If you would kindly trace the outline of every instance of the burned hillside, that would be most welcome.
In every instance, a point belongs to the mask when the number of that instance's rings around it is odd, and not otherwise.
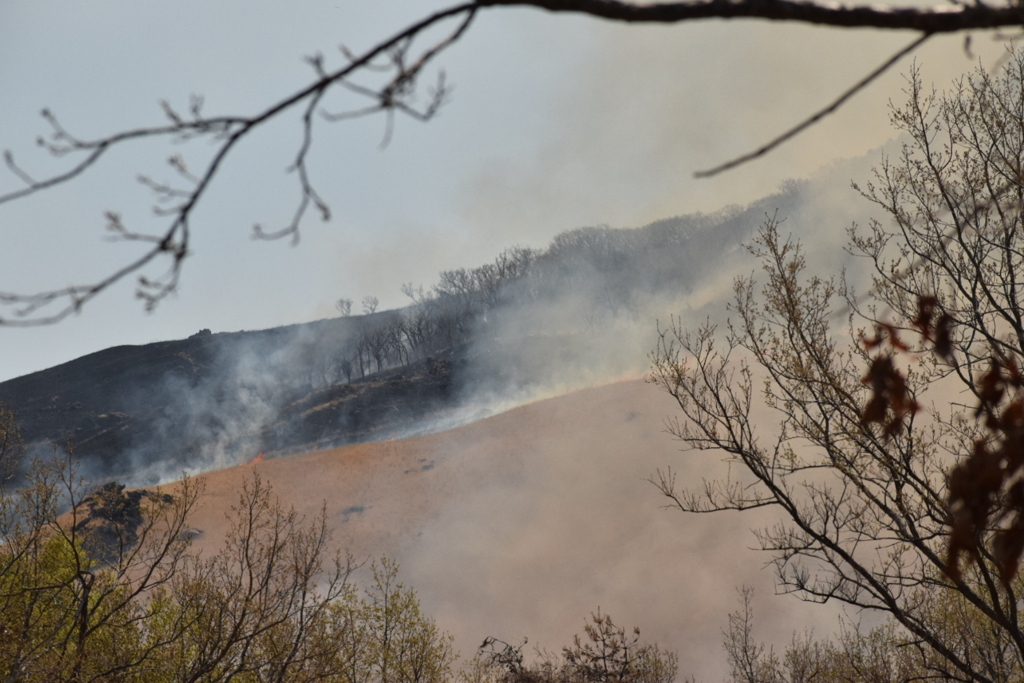
[[[402,286],[410,304],[402,309],[353,315],[267,330],[212,334],[208,329],[182,340],[110,348],[49,369],[0,383],[0,401],[13,409],[30,452],[43,457],[62,457],[67,452],[81,463],[81,475],[98,482],[115,480],[144,485],[251,460],[343,444],[437,431],[538,396],[644,371],[655,318],[679,311],[680,301],[721,273],[723,265],[769,211],[793,211],[801,186],[791,183],[786,190],[747,207],[662,220],[638,229],[586,228],[561,233],[544,251],[514,246],[484,266],[442,272],[434,286]]]

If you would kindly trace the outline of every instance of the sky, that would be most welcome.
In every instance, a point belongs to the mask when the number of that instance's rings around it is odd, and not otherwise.
[[[149,314],[134,297],[134,282],[123,282],[60,324],[35,328],[0,327],[0,382],[112,346],[181,338],[207,327],[215,332],[265,328],[333,316],[336,299],[377,296],[385,307],[402,306],[401,284],[431,284],[442,269],[480,265],[511,244],[542,247],[559,231],[588,225],[638,226],[660,218],[748,202],[774,191],[785,179],[806,177],[839,158],[868,155],[892,138],[886,106],[899,100],[910,59],[825,122],[761,160],[712,179],[694,180],[693,173],[750,150],[825,104],[914,37],[908,34],[841,30],[747,21],[708,21],[673,27],[625,26],[581,16],[555,16],[539,10],[499,8],[483,12],[465,36],[436,62],[454,88],[450,101],[429,124],[399,117],[386,148],[382,117],[316,126],[310,161],[313,182],[334,214],[326,224],[309,214],[298,245],[251,240],[252,224],[283,227],[298,201],[296,178],[287,168],[301,139],[296,111],[268,124],[231,155],[193,217],[194,240],[178,291]],[[66,167],[70,160],[49,158],[33,141],[48,130],[38,112],[49,107],[74,134],[87,138],[163,122],[160,99],[184,109],[192,93],[204,96],[207,114],[248,114],[262,109],[312,80],[304,56],[322,52],[329,66],[341,64],[340,44],[357,53],[445,3],[434,0],[205,0],[145,1],[4,0],[0,14],[0,148],[12,150],[20,165],[38,178]],[[90,281],[129,259],[139,245],[111,242],[105,234],[104,211],[119,211],[132,229],[157,231],[165,223],[151,213],[152,195],[134,180],[140,172],[169,181],[168,156],[201,161],[209,146],[143,142],[118,150],[73,184],[0,207],[0,291],[30,292]],[[926,79],[942,86],[977,63],[992,64],[1003,48],[986,35],[975,36],[973,58],[962,49],[962,36],[935,39],[916,55]],[[19,187],[18,179],[0,170],[0,193]],[[842,236],[841,216],[820,229]]]

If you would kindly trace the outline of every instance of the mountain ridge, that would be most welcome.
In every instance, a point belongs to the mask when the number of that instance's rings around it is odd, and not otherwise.
[[[136,486],[174,479],[183,471],[197,472],[249,461],[261,452],[268,457],[344,444],[426,432],[489,414],[491,406],[643,371],[656,317],[671,311],[730,257],[769,210],[797,204],[801,185],[792,183],[781,192],[745,207],[659,220],[639,228],[581,228],[560,233],[544,251],[513,247],[479,268],[444,271],[433,288],[404,288],[412,302],[405,308],[252,331],[213,333],[205,329],[184,339],[108,348],[50,368],[0,383],[0,402],[13,409],[31,453],[47,459],[68,450],[86,478],[98,482],[112,479]]]

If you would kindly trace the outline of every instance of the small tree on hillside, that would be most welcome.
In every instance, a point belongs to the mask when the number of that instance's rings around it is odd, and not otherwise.
[[[664,332],[654,359],[654,380],[676,399],[683,416],[671,430],[694,448],[724,452],[744,473],[737,479],[710,482],[700,491],[679,491],[671,471],[659,472],[656,482],[675,507],[690,512],[768,508],[778,511],[780,524],[756,532],[760,547],[771,554],[781,589],[813,602],[835,600],[855,608],[889,614],[918,655],[917,665],[940,679],[988,681],[1019,679],[1024,673],[1024,633],[1018,617],[1020,586],[1010,580],[1022,547],[1009,531],[1021,526],[1020,485],[1004,476],[1014,465],[1007,449],[1020,441],[1009,429],[1004,410],[1020,403],[1021,385],[1003,375],[1024,365],[1024,281],[1024,55],[1013,53],[1006,69],[995,77],[980,71],[942,96],[924,89],[917,71],[910,76],[907,105],[893,109],[892,122],[911,138],[898,158],[885,160],[863,193],[887,213],[889,221],[851,232],[851,253],[867,257],[874,268],[870,304],[856,296],[841,280],[810,275],[800,246],[780,237],[776,222],[768,220],[751,250],[763,262],[763,286],[752,277],[738,279],[726,333],[709,324],[692,333],[675,327]],[[947,487],[947,475],[958,460],[979,454],[986,466],[954,470],[954,488]],[[753,417],[759,398],[780,417],[776,429]],[[964,638],[962,627],[949,627],[952,613],[974,633],[992,633],[988,638]],[[974,561],[961,575],[959,553]],[[954,612],[936,613],[941,604],[955,606]]]
[[[891,621],[867,630],[842,622],[838,633],[830,638],[815,640],[812,633],[795,634],[781,653],[755,638],[751,588],[743,588],[740,592],[741,608],[729,615],[727,628],[723,632],[723,644],[729,666],[729,683],[849,683],[853,681],[869,683],[909,683],[937,678],[920,662],[919,651],[914,642],[897,632],[896,625]]]
[[[560,658],[549,652],[537,650],[538,660],[528,664],[523,651],[526,641],[517,646],[490,637],[485,640],[479,651],[478,660],[485,662],[491,675],[485,678],[497,678],[504,683],[673,683],[677,672],[677,658],[674,653],[662,650],[655,644],[641,643],[639,627],[629,632],[615,624],[609,614],[602,614],[599,610],[586,621],[583,636],[576,635],[571,646],[563,648]]]

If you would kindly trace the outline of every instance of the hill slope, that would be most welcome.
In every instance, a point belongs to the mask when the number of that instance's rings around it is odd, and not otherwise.
[[[420,432],[446,413],[455,422],[474,418],[494,403],[523,402],[537,395],[643,371],[658,319],[678,312],[692,292],[721,277],[724,264],[770,210],[797,202],[796,185],[743,209],[731,207],[713,215],[698,214],[663,220],[637,229],[585,228],[563,232],[544,251],[512,247],[486,265],[442,272],[432,288],[406,288],[412,303],[405,309],[339,318],[261,331],[211,334],[207,329],[183,340],[110,348],[43,371],[0,383],[0,402],[13,408],[26,440],[43,456],[70,444],[87,477],[143,485],[248,460],[260,452],[272,456],[380,438],[393,433]]]
[[[678,444],[663,432],[663,419],[672,412],[672,400],[643,381],[625,381],[540,401],[452,430],[409,439],[366,443],[243,465],[199,476],[207,491],[193,521],[198,551],[217,549],[226,533],[225,516],[244,481],[258,473],[282,500],[310,519],[325,505],[336,548],[346,548],[362,560],[388,555],[402,562],[401,578],[419,591],[426,612],[455,635],[462,653],[468,656],[487,634],[512,642],[527,635],[532,643],[557,649],[580,630],[585,616],[599,607],[622,623],[640,625],[646,637],[680,652],[680,675],[695,674],[702,678],[718,678],[725,658],[718,656],[726,615],[736,607],[736,585],[759,586],[759,623],[770,624],[783,642],[824,615],[802,612],[796,601],[771,598],[771,575],[760,570],[763,559],[747,549],[753,540],[746,530],[755,519],[736,515],[689,517],[664,511],[656,490],[646,480],[658,467],[672,466],[681,481],[700,486],[702,477],[722,474],[725,469],[714,454],[679,454]]]

